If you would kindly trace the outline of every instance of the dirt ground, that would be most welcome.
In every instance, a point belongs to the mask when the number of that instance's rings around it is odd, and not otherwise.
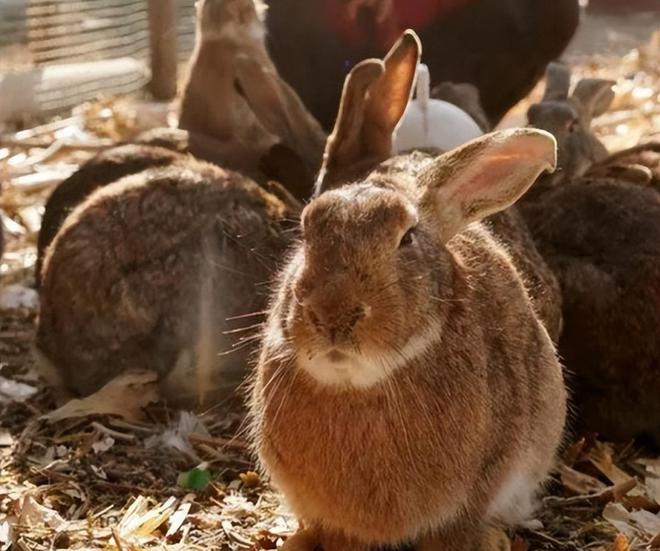
[[[256,472],[245,437],[240,407],[227,403],[196,414],[171,410],[160,402],[148,403],[156,392],[149,375],[115,381],[95,399],[66,405],[58,411],[55,396],[36,376],[31,351],[38,300],[33,287],[34,250],[43,204],[51,189],[101,146],[127,136],[146,124],[162,124],[166,115],[161,108],[109,98],[81,107],[69,116],[0,140],[0,207],[8,220],[7,252],[2,263],[0,289],[0,549],[40,550],[63,549],[100,549],[122,551],[144,549],[274,549],[297,525],[278,495]],[[553,477],[536,520],[511,536],[513,550],[594,550],[660,549],[660,460],[634,445],[612,446],[587,435],[569,448]],[[612,151],[660,136],[660,33],[660,12],[587,15],[565,57],[575,65],[574,76],[596,75],[616,79],[616,99],[612,111],[596,121],[597,130]],[[542,91],[540,86],[509,115],[503,125],[523,124],[526,107]]]

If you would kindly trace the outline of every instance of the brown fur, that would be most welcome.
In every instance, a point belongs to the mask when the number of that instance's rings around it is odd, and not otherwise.
[[[190,364],[187,384],[194,387],[196,365],[206,359],[198,357],[203,333],[212,337],[211,350],[213,380],[206,390],[211,398],[224,395],[241,381],[248,349],[240,339],[249,333],[224,334],[228,330],[258,323],[258,315],[231,322],[226,319],[259,311],[263,308],[266,285],[288,241],[281,222],[288,215],[284,205],[245,177],[205,164],[188,161],[186,165],[155,169],[127,177],[95,192],[68,217],[44,259],[37,347],[59,371],[67,387],[79,394],[91,393],[120,372],[131,367],[152,368],[161,374],[164,386],[178,362]],[[180,380],[165,392],[171,400],[192,403],[197,388],[185,388]],[[208,307],[212,318],[202,321],[204,308]],[[237,342],[241,345],[236,352],[230,353]]]
[[[565,390],[554,349],[531,304],[522,281],[506,251],[478,220],[513,203],[543,169],[553,165],[554,145],[546,134],[515,131],[490,135],[431,161],[416,174],[398,170],[406,164],[405,158],[394,159],[361,176],[356,183],[342,186],[338,180],[303,211],[303,240],[283,273],[264,334],[251,403],[257,449],[261,459],[306,528],[285,545],[287,550],[310,551],[320,543],[326,551],[364,550],[376,545],[414,543],[422,550],[439,548],[455,550],[488,549],[489,539],[480,534],[490,520],[513,521],[501,510],[489,511],[496,494],[513,472],[530,477],[532,487],[546,476],[562,431],[565,409]],[[363,111],[364,121],[337,121],[337,127],[351,128],[345,159],[351,163],[351,147],[360,150],[364,124],[377,124],[382,112],[377,109],[366,115],[364,100],[339,118]],[[363,385],[361,368],[347,366],[346,383],[319,382],[331,371],[315,371],[322,361],[329,366],[349,358],[364,359],[375,379]],[[411,52],[419,47],[409,36],[394,47]],[[326,165],[334,163],[336,172],[349,168],[326,150]],[[395,65],[415,63],[415,55],[394,55]],[[413,85],[409,72],[398,70],[400,87]],[[351,94],[357,79],[349,79],[343,94]],[[408,350],[419,338],[425,343],[416,353]],[[369,96],[365,97],[388,103],[387,94]],[[331,148],[341,149],[335,131]],[[408,97],[397,92],[397,106]]]
[[[254,2],[241,0],[202,0],[198,5],[196,44],[182,89],[179,112],[179,127],[204,133],[221,140],[232,139],[247,143],[251,140],[255,150],[268,149],[276,140],[255,119],[247,104],[236,88],[236,75],[234,64],[236,56],[243,53],[253,56],[261,63],[271,64],[263,43],[264,28]],[[243,135],[235,136],[238,129]]]
[[[660,141],[653,141],[614,153],[599,162],[592,165],[584,177],[590,180],[602,181],[606,179],[620,182],[623,181],[639,185],[648,186],[660,192]]]
[[[520,207],[540,251],[559,279],[563,298],[564,329],[559,344],[559,351],[569,370],[575,374],[575,402],[578,412],[579,428],[599,432],[608,438],[626,442],[635,437],[647,437],[656,446],[660,445],[660,406],[657,398],[660,393],[660,195],[650,186],[643,187],[609,174],[599,176],[597,169],[582,177],[578,173],[557,186],[542,186],[540,195],[523,197]],[[569,166],[589,166],[594,159],[588,155],[591,148],[562,140],[558,135],[560,167],[562,160],[569,159]],[[611,155],[612,162],[617,162],[640,151]],[[596,139],[583,122],[584,138],[592,144]],[[608,159],[594,167],[608,168]],[[569,88],[565,78],[564,90]]]
[[[259,0],[201,0],[198,4],[198,21],[196,42],[182,90],[179,106],[179,127],[211,136],[220,141],[229,140],[243,150],[242,156],[253,155],[244,161],[244,166],[258,166],[260,160],[274,145],[281,143],[296,153],[308,170],[316,170],[320,162],[325,135],[317,121],[310,115],[301,101],[287,83],[280,79],[265,47],[264,7]]]
[[[185,157],[169,149],[136,145],[121,145],[100,153],[81,167],[77,172],[62,182],[53,190],[46,203],[41,227],[39,232],[37,246],[36,279],[37,285],[40,285],[43,260],[46,250],[54,238],[64,221],[71,211],[96,189],[111,183],[125,176],[138,173],[148,168],[169,165],[177,161],[182,162]]]
[[[553,342],[557,342],[562,329],[561,296],[559,281],[538,250],[530,231],[517,206],[513,205],[507,209],[487,217],[484,222],[493,234],[506,249],[523,280],[538,315],[548,331]],[[399,156],[387,162],[383,171],[417,177],[441,151],[425,152],[418,151]]]

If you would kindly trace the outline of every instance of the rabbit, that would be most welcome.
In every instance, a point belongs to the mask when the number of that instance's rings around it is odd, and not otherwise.
[[[94,192],[68,216],[47,251],[43,263],[36,347],[43,373],[54,386],[82,396],[94,392],[122,371],[132,368],[154,369],[159,375],[164,398],[175,404],[194,404],[199,395],[201,400],[226,397],[241,382],[250,343],[241,327],[258,323],[266,295],[265,286],[293,235],[287,219],[296,217],[285,203],[243,175],[188,158],[185,163],[176,163],[127,176]]]
[[[612,154],[591,166],[585,175],[585,179],[595,179],[601,181],[605,179],[612,179],[616,181],[626,181],[640,185],[648,186],[660,192],[660,141],[650,141]]]
[[[410,544],[420,551],[489,549],[491,523],[515,523],[528,511],[555,458],[566,416],[566,392],[554,346],[537,316],[520,277],[506,251],[479,220],[514,203],[543,171],[555,165],[555,141],[546,131],[516,129],[489,134],[431,160],[414,153],[389,159],[393,132],[407,104],[421,47],[415,33],[407,31],[383,61],[365,60],[354,67],[347,78],[335,127],[327,142],[315,197],[302,211],[302,240],[291,252],[274,291],[250,394],[251,432],[260,461],[300,519],[303,528],[282,547],[285,551],[358,550]]]
[[[541,102],[530,106],[527,116],[530,125],[551,132],[558,141],[558,169],[551,175],[545,175],[538,184],[532,188],[532,195],[528,194],[526,198],[543,192],[549,187],[583,176],[593,164],[603,160],[608,156],[608,151],[591,130],[592,119],[606,112],[614,98],[612,87],[615,82],[604,79],[583,79],[577,84],[569,98],[570,76],[570,68],[563,63],[555,62],[549,65],[546,73],[547,83],[545,92]]]
[[[586,86],[579,82],[572,96],[568,98],[568,71],[555,68],[549,79],[547,95],[540,104],[530,108],[529,122],[555,133],[559,146],[557,166],[563,177],[556,181],[540,179],[542,193],[528,193],[518,204],[540,252],[559,279],[563,302],[564,327],[558,345],[560,354],[574,378],[577,430],[596,432],[611,440],[626,442],[638,437],[653,446],[660,446],[660,335],[660,195],[653,188],[610,177],[590,177],[588,167],[603,155],[588,127],[591,115],[602,111],[610,96],[607,84]],[[583,95],[576,102],[576,95],[580,90]]]
[[[250,165],[239,173],[192,158],[186,151],[199,134],[156,130],[138,138],[138,144],[124,145],[102,153],[97,161],[83,167],[70,195],[63,185],[53,212],[62,212],[50,241],[42,246],[40,303],[36,351],[43,374],[55,385],[78,394],[88,394],[125,369],[135,366],[155,369],[160,375],[164,396],[170,401],[193,405],[197,396],[225,396],[239,384],[251,346],[247,333],[238,331],[243,324],[258,325],[267,283],[294,234],[301,202],[280,184],[250,179]],[[288,88],[279,86],[277,76],[238,54],[233,62],[242,88],[261,87],[260,93],[249,93],[247,101],[268,128],[282,128],[283,143],[277,142],[265,155],[272,164],[285,157],[286,144],[310,139],[301,122],[295,122]],[[107,171],[116,156],[118,160],[114,174]],[[230,139],[221,142],[231,149],[236,144]],[[292,161],[290,152],[283,169],[288,169]]]
[[[196,42],[187,74],[184,80],[179,108],[179,127],[209,135],[217,139],[229,139],[246,145],[250,151],[266,152],[275,144],[284,125],[298,140],[291,146],[295,150],[299,148],[303,158],[313,157],[314,169],[318,166],[325,136],[319,124],[308,112],[293,90],[279,78],[265,46],[265,7],[260,0],[200,0],[197,4],[197,29]],[[272,97],[278,97],[278,103],[285,103],[287,116],[284,122],[268,109]],[[241,85],[255,80],[261,82],[259,86]],[[305,129],[305,135],[294,133],[301,128]],[[255,115],[254,108],[266,108]]]
[[[242,173],[263,185],[270,179],[278,180],[298,201],[306,200],[312,192],[314,174],[320,164],[325,136],[319,125],[306,111],[294,91],[269,69],[273,65],[262,57],[248,58],[246,53],[255,49],[247,39],[239,48],[230,48],[234,35],[247,35],[250,28],[264,24],[256,18],[255,0],[202,0],[198,5],[198,31],[196,52],[189,65],[189,85],[184,88],[181,111],[186,128],[158,128],[144,132],[131,141],[101,152],[65,181],[58,185],[47,201],[38,241],[36,280],[39,286],[44,254],[67,215],[95,189],[148,168],[186,162],[187,154]],[[197,109],[208,108],[204,115],[212,119],[215,113],[225,113],[230,109],[238,109],[241,116],[240,122],[225,120],[226,129],[217,124],[210,128],[194,122],[202,119],[189,116],[197,101]],[[256,124],[265,138],[249,143],[242,142],[241,134],[259,132]],[[242,88],[246,97],[233,102],[221,95],[235,96],[235,81]],[[210,67],[203,61],[208,57],[218,61]],[[243,132],[240,125],[249,126],[252,130]],[[228,52],[237,52],[234,60]],[[261,34],[256,32],[258,45]],[[250,110],[249,116],[242,109]]]

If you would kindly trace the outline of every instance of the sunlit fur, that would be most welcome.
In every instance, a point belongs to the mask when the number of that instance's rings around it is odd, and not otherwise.
[[[304,215],[304,241],[285,270],[265,333],[253,398],[257,447],[276,484],[282,489],[294,510],[310,525],[322,527],[324,535],[341,533],[357,541],[350,547],[407,542],[444,527],[480,525],[479,518],[514,522],[530,510],[535,492],[551,465],[563,425],[565,397],[560,371],[550,340],[533,312],[522,283],[507,254],[482,225],[475,224],[443,245],[417,210],[413,180],[387,180],[376,171],[371,180],[328,192],[309,206]],[[414,243],[398,248],[403,233],[416,224]],[[346,355],[347,359],[333,363],[331,349]],[[355,324],[351,312],[362,305],[364,313]],[[316,323],[310,309],[322,323]]]
[[[265,38],[265,30],[263,23],[266,11],[266,5],[260,0],[198,0],[196,5],[199,39],[206,41],[221,40],[232,40],[236,42],[247,42],[257,40],[262,42]],[[233,22],[229,26],[227,22]]]
[[[544,131],[517,129],[490,134],[425,163],[418,154],[391,160],[392,133],[408,101],[420,55],[419,39],[407,30],[384,59],[359,62],[347,78],[335,127],[326,145],[317,196],[302,214],[303,237],[281,275],[266,324],[251,397],[253,440],[262,463],[302,522],[302,529],[284,544],[283,551],[364,551],[413,542],[417,551],[494,551],[487,524],[518,522],[553,464],[565,417],[566,392],[552,342],[535,312],[520,275],[508,253],[480,220],[513,204],[544,170],[555,167],[555,140]]]

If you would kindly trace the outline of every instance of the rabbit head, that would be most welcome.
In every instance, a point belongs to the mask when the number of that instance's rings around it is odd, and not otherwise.
[[[391,358],[423,336],[429,320],[437,317],[438,305],[428,299],[452,288],[452,260],[445,244],[465,227],[513,204],[543,171],[555,168],[555,140],[548,132],[530,129],[516,129],[489,134],[434,159],[425,157],[420,168],[414,166],[420,158],[414,154],[384,162],[390,153],[392,135],[410,97],[421,46],[415,34],[409,31],[397,42],[383,62],[371,59],[358,64],[348,75],[335,128],[327,143],[316,198],[303,210],[301,220],[303,243],[296,253],[287,278],[293,296],[287,321],[290,338],[303,353],[299,361],[320,378],[332,378],[349,358],[370,357],[365,366],[379,366],[379,373],[345,372],[357,384],[369,384],[387,374],[388,363],[378,360],[388,351]]]
[[[451,238],[470,224],[507,207],[523,194],[539,173],[554,165],[554,141],[547,133],[530,130],[517,130],[492,134],[439,157],[428,164],[415,180],[405,175],[377,169],[364,181],[325,192],[304,209],[302,216],[303,245],[296,257],[292,278],[293,298],[290,313],[290,336],[302,352],[299,364],[321,380],[343,376],[357,386],[370,384],[386,376],[390,368],[414,350],[419,342],[424,342],[429,320],[439,318],[438,306],[430,297],[451,302],[453,295],[452,258],[445,245]],[[345,369],[351,358],[363,358],[358,369]]]
[[[232,40],[240,43],[247,39],[263,42],[265,35],[264,23],[267,8],[262,0],[251,0],[247,2],[243,0],[198,0],[195,5],[197,13],[197,36],[199,41],[225,41]],[[237,22],[236,28],[231,25],[226,25],[227,21]],[[248,25],[248,35],[240,26]]]
[[[528,111],[528,121],[531,126],[545,130],[553,134],[558,142],[558,169],[553,179],[569,180],[585,173],[592,164],[607,155],[607,150],[591,130],[592,119],[606,112],[615,96],[612,90],[613,81],[601,79],[581,79],[569,96],[570,80],[570,70],[567,65],[560,63],[552,63],[548,66],[546,90],[541,102],[530,107]]]

